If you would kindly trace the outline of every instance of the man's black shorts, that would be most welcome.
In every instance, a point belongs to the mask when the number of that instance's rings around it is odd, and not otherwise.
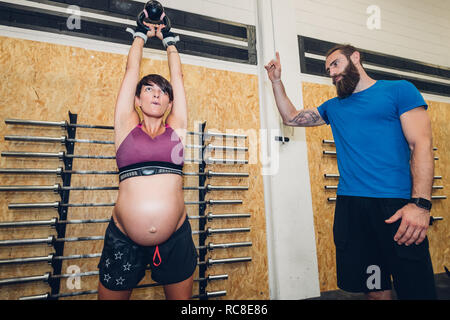
[[[150,265],[151,273],[151,278],[162,285],[180,282],[190,277],[195,271],[197,264],[197,252],[192,237],[192,233],[190,224],[187,218],[181,227],[173,233],[169,239],[157,246],[142,246],[135,243],[118,229],[112,218],[105,233],[104,247],[100,261],[98,265],[99,271],[99,280],[105,288],[116,291],[121,290],[128,290],[134,288],[145,275],[146,268]]]
[[[388,224],[384,222],[398,210],[408,203],[408,199],[380,198],[373,198],[350,196],[338,196],[336,204],[333,231],[336,248],[337,279],[338,287],[349,292],[366,292],[391,289],[391,275],[398,299],[436,299],[434,278],[427,237],[421,244],[398,245],[393,239],[399,227],[401,219],[392,224]]]

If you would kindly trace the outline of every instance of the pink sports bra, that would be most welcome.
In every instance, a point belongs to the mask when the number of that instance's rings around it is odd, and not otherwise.
[[[160,173],[173,173],[182,174],[182,169],[184,162],[184,148],[180,138],[174,130],[170,126],[166,124],[166,128],[165,132],[153,138],[142,130],[142,125],[140,124],[133,128],[120,145],[116,153],[116,160],[119,171],[120,181],[130,177],[142,175],[148,175]]]

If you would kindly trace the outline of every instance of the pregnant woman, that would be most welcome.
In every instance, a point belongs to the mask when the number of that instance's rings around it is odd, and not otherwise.
[[[119,170],[119,189],[118,196],[111,220],[106,230],[103,252],[99,264],[99,276],[98,299],[129,299],[133,289],[145,275],[145,270],[150,266],[152,279],[163,285],[166,299],[190,299],[192,295],[193,276],[197,263],[197,253],[193,242],[191,228],[187,218],[182,185],[183,149],[187,125],[187,106],[180,58],[175,44],[176,40],[173,34],[164,29],[165,25],[148,24],[144,22],[148,29],[142,30],[137,29],[129,52],[125,73],[116,102],[114,120],[116,159]],[[139,80],[139,73],[144,45],[147,39],[155,36],[162,40],[167,52],[171,83],[158,74],[150,74]],[[142,120],[136,110],[135,104],[142,112]],[[164,122],[164,116],[169,109],[170,113]]]

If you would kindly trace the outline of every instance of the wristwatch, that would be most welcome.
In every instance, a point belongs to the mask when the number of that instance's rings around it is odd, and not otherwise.
[[[431,201],[428,200],[423,198],[411,198],[410,201],[410,203],[413,203],[420,208],[426,209],[426,210],[430,211],[432,207],[432,205]]]

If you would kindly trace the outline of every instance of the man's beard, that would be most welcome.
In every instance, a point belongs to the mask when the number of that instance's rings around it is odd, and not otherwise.
[[[333,83],[336,87],[338,97],[342,99],[349,97],[355,89],[360,79],[360,75],[357,69],[350,59],[348,59],[349,63],[348,65],[342,73],[333,77]],[[336,78],[341,76],[341,79],[336,83]]]

